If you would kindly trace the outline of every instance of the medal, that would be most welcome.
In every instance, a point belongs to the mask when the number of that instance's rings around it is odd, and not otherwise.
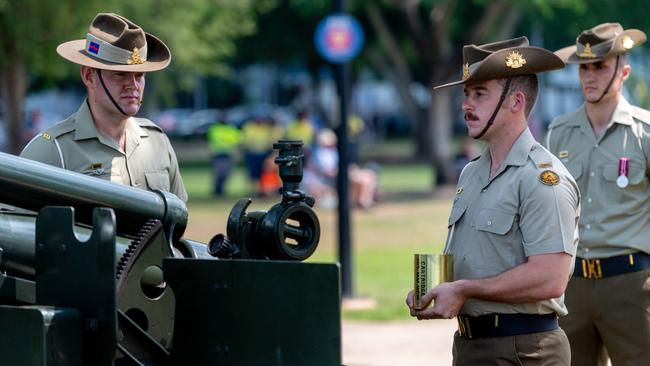
[[[629,183],[628,174],[628,168],[629,158],[625,157],[621,157],[619,160],[619,175],[616,181],[617,186],[622,189],[626,187],[627,187],[628,183]]]

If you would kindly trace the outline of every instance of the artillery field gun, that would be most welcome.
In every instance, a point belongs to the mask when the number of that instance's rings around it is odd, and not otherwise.
[[[13,156],[0,153],[0,203],[15,207],[0,211],[0,330],[0,366],[65,365],[341,365],[339,268],[336,264],[300,263],[315,251],[320,235],[319,222],[312,208],[314,200],[299,190],[302,173],[302,143],[298,141],[281,141],[273,146],[280,151],[276,159],[283,182],[282,201],[266,211],[247,212],[251,199],[242,199],[236,203],[229,216],[226,235],[218,234],[206,245],[183,238],[188,216],[185,203],[167,192],[152,192],[116,184]]]

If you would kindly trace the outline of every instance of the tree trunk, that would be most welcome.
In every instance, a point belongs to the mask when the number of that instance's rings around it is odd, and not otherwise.
[[[22,149],[24,143],[22,133],[23,129],[24,117],[23,111],[27,85],[26,81],[27,79],[25,67],[21,57],[16,55],[9,58],[10,62],[0,67],[0,96],[2,97],[4,114],[4,120],[6,132],[6,148],[9,153],[14,154],[18,154]]]
[[[430,157],[436,172],[436,179],[434,182],[434,188],[438,185],[450,184],[454,182],[455,173],[454,172],[452,147],[451,143],[453,136],[453,121],[452,90],[449,88],[437,89],[433,94],[431,107],[428,115],[429,129],[429,133],[426,137],[432,143],[429,149],[431,153]]]

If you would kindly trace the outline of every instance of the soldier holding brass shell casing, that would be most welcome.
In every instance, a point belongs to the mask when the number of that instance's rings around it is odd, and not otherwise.
[[[572,112],[554,119],[550,126],[545,141],[549,150],[558,156],[576,180],[584,199],[584,209],[579,226],[580,239],[574,272],[566,290],[566,304],[570,314],[559,322],[570,340],[573,365],[593,366],[606,364],[608,354],[614,366],[625,365],[646,365],[650,359],[650,171],[650,112],[632,105],[622,95],[623,86],[632,71],[627,61],[627,53],[646,41],[645,33],[636,29],[624,29],[619,23],[603,23],[580,33],[575,43],[556,52],[566,63],[579,64],[579,80],[585,104]]]
[[[124,17],[111,13],[100,13],[94,18],[84,39],[68,41],[59,45],[56,50],[60,56],[80,66],[80,74],[88,95],[76,113],[34,137],[21,152],[22,157],[118,183],[150,190],[159,190],[173,193],[183,201],[187,201],[187,194],[179,170],[176,156],[168,138],[161,128],[148,119],[135,117],[141,106],[145,85],[145,74],[166,68],[171,60],[171,53],[163,42]]]
[[[463,48],[463,80],[437,87],[464,84],[465,98],[463,105],[469,136],[486,141],[488,147],[481,156],[470,162],[461,173],[449,221],[449,232],[445,253],[453,253],[454,281],[440,284],[427,293],[422,300],[423,310],[416,310],[413,293],[409,293],[406,301],[412,316],[422,319],[447,318],[457,317],[459,326],[454,338],[453,356],[455,365],[491,365],[502,364],[569,365],[570,351],[567,337],[558,325],[558,317],[567,314],[563,301],[563,294],[573,267],[573,260],[578,241],[579,193],[574,180],[559,160],[535,141],[527,126],[527,118],[535,102],[538,90],[537,73],[562,68],[564,64],[559,57],[544,49],[530,46],[526,37],[513,39],[479,46],[470,45]]]

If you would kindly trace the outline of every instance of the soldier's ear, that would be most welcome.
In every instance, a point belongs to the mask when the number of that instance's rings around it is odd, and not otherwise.
[[[521,111],[524,111],[526,103],[527,102],[524,93],[520,91],[516,91],[516,92],[510,94],[509,99],[510,99],[510,103],[509,108],[512,113],[517,113]]]
[[[627,80],[630,74],[632,69],[630,65],[629,64],[625,64],[622,68],[622,75],[623,81]]]
[[[92,87],[96,81],[96,78],[95,71],[93,68],[85,66],[81,66],[80,70],[80,74],[82,81],[87,88]]]

